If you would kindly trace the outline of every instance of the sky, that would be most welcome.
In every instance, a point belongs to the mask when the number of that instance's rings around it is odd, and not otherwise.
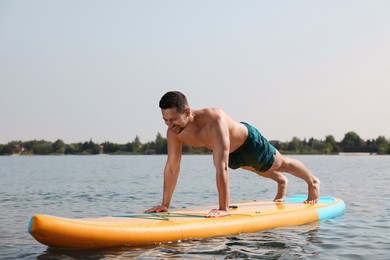
[[[162,95],[171,90],[179,90],[185,94],[192,109],[220,107],[238,121],[245,121],[257,127],[268,140],[288,141],[294,137],[323,139],[332,134],[339,142],[348,131],[354,131],[363,139],[375,139],[379,136],[390,137],[390,1],[351,0],[347,1],[239,1],[171,0],[117,1],[88,0],[82,1],[22,0],[0,0],[0,144],[15,140],[63,140],[67,143],[87,141],[125,143],[133,141],[137,135],[142,142],[154,141],[158,132],[165,136],[166,130],[158,104]]]

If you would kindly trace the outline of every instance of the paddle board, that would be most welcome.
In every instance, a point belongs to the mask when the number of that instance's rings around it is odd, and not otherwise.
[[[345,203],[339,198],[322,196],[316,205],[303,204],[307,196],[294,196],[287,199],[283,202],[261,201],[242,202],[233,204],[230,208],[228,216],[220,218],[205,218],[206,214],[216,206],[208,206],[174,210],[164,213],[133,214],[93,218],[70,219],[46,215],[35,215],[30,219],[28,230],[35,239],[43,244],[53,247],[68,248],[81,248],[85,249],[100,248],[127,245],[141,245],[199,238],[204,238],[250,232],[254,232],[277,227],[298,225],[334,217],[343,214],[345,210]]]

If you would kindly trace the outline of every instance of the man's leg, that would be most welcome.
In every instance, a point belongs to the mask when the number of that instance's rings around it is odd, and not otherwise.
[[[275,171],[271,172],[270,171],[264,172],[260,172],[249,166],[243,166],[240,168],[254,172],[259,175],[266,178],[269,178],[277,182],[278,186],[277,194],[276,195],[274,199],[275,202],[281,202],[285,200],[288,181],[288,179],[280,172]]]
[[[291,174],[306,181],[308,185],[308,197],[305,202],[309,204],[313,204],[317,203],[320,195],[320,180],[316,177],[305,167],[303,163],[297,160],[283,156],[278,151],[274,156],[275,160],[273,166],[269,170],[264,173],[267,174],[271,174],[276,171],[281,172],[286,172]]]

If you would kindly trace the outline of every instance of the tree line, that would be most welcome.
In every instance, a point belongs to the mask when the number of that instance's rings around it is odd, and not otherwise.
[[[96,143],[91,140],[90,141],[66,144],[63,140],[59,139],[54,142],[44,140],[18,141],[12,141],[6,144],[0,144],[0,155],[73,155],[118,154],[167,154],[167,140],[158,132],[155,140],[141,144],[138,134],[133,141],[125,144],[118,144],[107,141],[102,143]],[[308,140],[295,137],[290,141],[283,142],[277,141],[270,141],[280,152],[292,154],[325,154],[352,153],[390,154],[390,141],[383,136],[379,136],[378,138],[369,140],[364,140],[355,132],[348,132],[340,142],[337,142],[332,135],[325,136],[325,140],[320,140],[312,138]],[[183,145],[183,154],[205,154],[212,152],[206,148],[191,147],[187,145]]]

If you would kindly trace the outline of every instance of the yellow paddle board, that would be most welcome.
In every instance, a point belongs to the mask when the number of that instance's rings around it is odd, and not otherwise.
[[[34,215],[29,222],[28,230],[35,239],[43,244],[53,247],[68,248],[100,248],[127,245],[140,245],[183,240],[197,238],[204,238],[228,235],[246,232],[254,232],[277,227],[298,225],[334,217],[343,214],[345,210],[345,204],[341,199],[330,197],[321,197],[318,203],[314,205],[304,204],[305,196],[296,196],[287,199],[283,202],[261,201],[243,202],[234,204],[230,207],[229,216],[218,218],[205,218],[206,214],[216,206],[208,206],[174,210],[164,213],[137,214],[96,218],[73,219],[44,215]]]

